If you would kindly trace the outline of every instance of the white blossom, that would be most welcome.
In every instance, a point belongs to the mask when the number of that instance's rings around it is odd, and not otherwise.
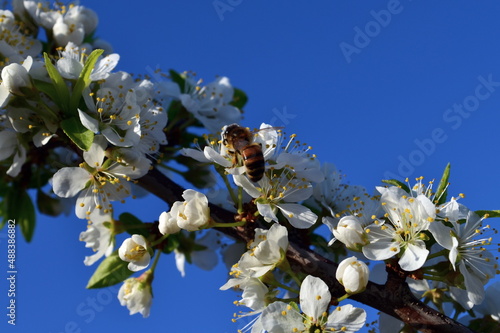
[[[80,218],[85,218],[96,209],[103,209],[105,213],[113,208],[111,201],[121,201],[131,194],[129,180],[140,178],[149,171],[149,163],[145,163],[134,165],[124,165],[113,161],[105,160],[106,140],[101,136],[96,136],[93,143],[88,151],[83,153],[84,162],[78,167],[65,167],[56,172],[53,177],[53,185],[54,193],[59,196],[65,198],[72,197],[79,194],[76,202],[75,213]]]
[[[356,251],[360,251],[364,245],[369,243],[368,239],[368,235],[365,231],[363,225],[356,216],[348,215],[350,216],[345,216],[340,219],[336,227],[332,228],[331,229],[336,240],[338,240],[344,244],[348,249]],[[323,218],[323,223],[329,226],[333,225],[332,218],[327,216]]]
[[[226,77],[220,77],[205,86],[201,86],[193,82],[189,79],[186,80],[186,93],[180,95],[180,100],[183,106],[190,112],[204,125],[204,127],[212,133],[217,133],[224,125],[232,123],[237,123],[242,119],[242,114],[240,110],[229,103],[233,100],[234,90],[228,78]]]
[[[56,67],[63,78],[74,80],[78,79],[82,70],[83,70],[86,60],[87,55],[86,54],[87,50],[83,49],[74,43],[72,42],[68,42],[64,50],[59,52],[60,57],[56,63]],[[100,56],[91,72],[90,77],[92,81],[102,80],[109,76],[109,73],[117,66],[119,59],[119,54],[109,54],[104,57]]]
[[[19,141],[18,136],[15,132],[9,129],[5,129],[0,132],[0,162],[12,156],[12,163],[6,172],[6,174],[12,177],[16,177],[20,172],[22,167],[26,160],[26,156],[27,152],[25,146]]]
[[[369,278],[369,270],[366,264],[353,256],[345,259],[341,262],[340,262],[336,272],[336,278],[344,287],[347,293],[351,294],[355,294],[364,291],[367,285]]]
[[[257,209],[266,221],[278,221],[276,214],[279,209],[285,217],[294,227],[303,229],[311,227],[317,221],[317,215],[312,212],[309,208],[297,203],[310,197],[312,193],[312,188],[309,182],[293,178],[289,179],[285,174],[273,174],[271,180],[266,176],[256,185],[243,175],[233,176],[236,184],[241,187],[251,196],[256,199]]]
[[[177,233],[181,228],[190,231],[194,231],[199,230],[207,226],[210,220],[210,210],[208,206],[208,199],[204,194],[190,189],[183,192],[182,197],[186,200],[182,202],[178,201],[172,205],[170,212],[166,213],[165,212],[160,216],[159,231],[163,234]]]
[[[388,188],[380,187],[376,188],[382,195],[380,200],[389,222],[384,224],[376,222],[365,229],[368,235],[369,244],[363,246],[363,253],[369,260],[383,260],[388,259],[396,255],[400,256],[399,264],[402,269],[408,271],[413,271],[421,267],[425,262],[429,253],[422,238],[422,232],[429,229],[430,224],[436,219],[435,207],[427,196],[421,194],[416,197],[412,197],[400,188],[393,186]]]
[[[141,235],[135,234],[130,237],[124,240],[118,251],[119,256],[123,261],[129,262],[128,269],[135,272],[144,269],[150,264],[151,256],[148,250],[149,248],[146,239]]]
[[[85,242],[85,247],[90,248],[95,252],[93,255],[85,257],[84,263],[86,266],[90,266],[104,256],[110,256],[114,248],[114,238],[111,233],[110,228],[105,225],[105,222],[112,222],[112,217],[110,213],[104,214],[100,211],[96,211],[90,216],[86,231],[80,233],[80,241]]]
[[[331,297],[328,287],[321,279],[308,275],[302,283],[300,290],[300,306],[303,313],[298,312],[294,307],[283,302],[275,302],[266,307],[262,314],[262,325],[265,330],[270,333],[295,332],[325,332],[330,331],[355,332],[363,327],[366,319],[366,312],[362,309],[356,308],[349,304],[338,307],[329,314],[328,313]]]
[[[152,300],[151,284],[144,282],[139,278],[130,278],[125,280],[123,284],[120,288],[118,294],[118,298],[122,306],[127,306],[130,312],[130,316],[136,313],[141,313],[144,318],[149,317]]]
[[[472,211],[468,212],[465,223],[459,223],[458,218],[462,217],[463,208],[458,205],[455,200],[453,204],[455,210],[449,210],[447,222],[451,224],[451,228],[440,222],[436,222],[433,226],[433,234],[440,245],[449,250],[449,260],[455,270],[458,270],[462,275],[464,279],[464,283],[462,287],[466,289],[469,299],[474,304],[480,304],[484,298],[484,286],[491,278],[495,276],[498,268],[498,264],[496,258],[491,252],[487,250],[486,246],[491,244],[491,238],[480,237],[484,231],[482,225],[483,218],[480,217]]]

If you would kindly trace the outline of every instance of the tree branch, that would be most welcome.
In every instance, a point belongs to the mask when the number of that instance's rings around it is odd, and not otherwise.
[[[469,328],[429,307],[416,298],[412,293],[405,281],[405,277],[400,275],[392,269],[388,269],[388,279],[385,285],[369,282],[365,291],[350,297],[351,298],[401,320],[419,331],[427,333],[474,333]],[[287,252],[287,258],[293,270],[321,278],[329,287],[330,291],[334,297],[339,297],[345,294],[344,287],[336,280],[335,275],[337,264],[298,244],[291,241]],[[137,182],[138,184],[170,205],[177,201],[183,201],[182,194],[184,189],[155,168]],[[210,204],[211,214],[212,219],[219,223],[229,223],[234,222],[234,214],[218,206]],[[219,231],[233,238],[246,242],[253,240],[253,234],[244,228],[218,228]]]

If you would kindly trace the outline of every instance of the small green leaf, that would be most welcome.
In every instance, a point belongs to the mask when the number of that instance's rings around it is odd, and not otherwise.
[[[65,113],[69,112],[68,106],[69,98],[69,92],[67,87],[63,79],[58,71],[52,63],[47,53],[44,53],[45,64],[49,77],[50,77],[56,92],[57,98],[54,99],[54,101]]]
[[[169,70],[169,73],[173,82],[177,83],[180,89],[181,93],[186,93],[186,81],[185,77],[184,77],[175,71],[173,70]]]
[[[35,210],[31,199],[27,191],[16,184],[13,184],[5,198],[5,218],[15,220],[17,225],[19,226],[26,242],[30,242],[33,236],[36,222]]]
[[[38,80],[34,79],[33,81],[36,88],[40,91],[46,94],[46,95],[50,97],[50,99],[56,101],[58,98],[58,93],[54,85],[45,81]]]
[[[82,70],[74,88],[71,97],[70,106],[70,110],[75,110],[77,109],[84,89],[88,87],[92,81],[91,82],[90,76],[92,72],[98,59],[102,54],[105,51],[101,49],[96,49],[89,55],[85,62],[84,67]]]
[[[500,210],[478,210],[474,212],[480,216],[488,215],[489,218],[496,218],[500,217]]]
[[[446,202],[447,194],[447,189],[449,184],[450,170],[451,165],[448,163],[444,171],[436,192],[435,196],[435,200],[434,200],[436,205],[440,205]]]
[[[410,194],[411,192],[410,188],[405,184],[399,181],[394,179],[389,179],[391,180],[382,180],[382,182],[388,184],[393,185],[399,187],[405,191],[406,192]]]
[[[72,118],[65,119],[61,121],[60,125],[66,135],[81,149],[85,151],[88,151],[92,145],[94,137],[94,133],[83,126],[78,118],[74,117],[70,117]]]
[[[172,234],[168,236],[166,243],[167,244],[163,247],[162,252],[168,254],[172,252],[180,247],[180,243],[179,236],[178,234]]]
[[[114,285],[123,281],[132,275],[133,272],[128,269],[128,263],[120,259],[116,250],[115,252],[108,257],[103,260],[94,273],[90,279],[86,287],[88,289],[102,288]]]
[[[235,88],[234,87],[234,91],[233,100],[228,104],[230,104],[236,107],[241,110],[245,106],[248,101],[248,97],[247,96],[242,90]]]
[[[131,235],[136,234],[140,234],[146,238],[150,235],[148,231],[145,227],[147,226],[142,221],[133,215],[129,213],[123,213],[119,216],[119,220],[123,226],[126,232],[127,232]]]

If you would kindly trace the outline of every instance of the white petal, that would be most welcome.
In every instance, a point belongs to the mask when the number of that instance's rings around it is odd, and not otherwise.
[[[67,167],[59,170],[54,174],[53,179],[53,189],[55,194],[60,197],[67,198],[75,196],[79,192],[84,188],[86,184],[90,179],[91,175],[85,170],[81,168],[77,167]]]
[[[261,318],[262,325],[267,332],[274,333],[302,332],[304,329],[303,319],[300,313],[293,309],[294,308],[289,308],[287,304],[282,302],[274,302],[269,305],[262,313]]]
[[[104,79],[108,76],[108,73],[112,71],[116,66],[120,58],[119,54],[113,53],[103,58],[99,59],[96,63],[94,68],[90,76],[91,80],[94,81]]]
[[[468,292],[469,300],[476,305],[481,303],[484,298],[484,286],[481,280],[475,275],[470,273],[467,268],[465,264],[461,261],[459,264],[459,270],[462,274],[464,278],[464,281],[467,292]]]
[[[176,266],[182,277],[186,276],[185,275],[185,257],[184,253],[178,252],[180,251],[175,250],[175,258]]]
[[[95,119],[86,113],[78,109],[79,117],[81,122],[83,126],[94,133],[98,133],[99,129],[99,123],[97,119]]]
[[[12,177],[16,177],[20,172],[21,168],[24,164],[26,160],[26,150],[23,145],[18,145],[18,150],[14,155],[13,161],[11,165],[7,171],[6,170],[6,174]]]
[[[266,220],[267,221],[275,221],[277,222],[278,220],[272,209],[271,205],[267,204],[265,204],[257,203],[257,208],[259,212]]]
[[[435,221],[431,223],[430,222],[429,230],[434,237],[438,244],[445,248],[446,249],[450,250],[453,246],[453,242],[451,233],[453,229],[447,226],[443,223],[440,221]]]
[[[1,161],[11,156],[14,152],[18,144],[17,136],[15,132],[7,130],[2,130],[4,131],[0,131],[0,161]]]
[[[315,319],[319,319],[323,313],[323,312],[327,311],[331,298],[331,294],[330,293],[327,285],[319,278],[308,275],[303,281],[301,285],[300,292],[300,305],[302,310],[306,315],[314,318]]]
[[[182,155],[190,157],[200,162],[201,162],[205,163],[211,161],[209,160],[208,160],[204,153],[199,150],[195,149],[188,148],[184,148],[180,150]]]
[[[354,307],[350,304],[346,304],[346,305],[339,307],[332,311],[328,318],[327,324],[326,328],[334,328],[337,330],[344,332],[356,332],[364,326],[366,319],[366,313],[363,309]]]
[[[278,244],[279,248],[285,251],[288,247],[289,244],[288,239],[288,231],[286,227],[282,226],[279,224],[273,224],[268,231],[267,234],[266,238]]]
[[[208,146],[204,148],[204,156],[209,160],[225,167],[231,167],[233,163],[222,156],[212,148]]]
[[[285,192],[285,200],[288,202],[299,202],[305,200],[307,200],[313,194],[313,190],[312,186],[307,186],[309,187],[301,188],[296,188],[292,190]]]
[[[302,205],[298,204],[281,204],[277,206],[288,220],[295,228],[304,229],[311,227],[316,221],[318,217],[308,208]]]
[[[402,256],[399,261],[399,264],[402,269],[406,271],[414,271],[422,267],[426,260],[429,252],[425,247],[425,243],[422,241],[418,242],[415,242],[419,244],[408,244]]]
[[[105,156],[105,150],[107,146],[107,141],[102,135],[94,136],[94,140],[89,150],[83,153],[84,160],[90,167],[94,168],[98,166],[101,166],[104,160]]]
[[[8,88],[5,87],[5,85],[0,84],[0,108],[3,108],[8,102],[10,98],[11,94]]]
[[[246,176],[242,175],[233,175],[233,179],[236,185],[242,187],[248,194],[254,198],[257,198],[261,196],[261,193],[253,183]]]
[[[373,242],[362,247],[362,251],[366,258],[373,260],[383,260],[388,259],[400,252],[399,244],[390,240],[383,240],[381,241]]]

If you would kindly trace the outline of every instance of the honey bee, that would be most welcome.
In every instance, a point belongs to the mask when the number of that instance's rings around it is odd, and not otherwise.
[[[263,154],[261,144],[253,142],[253,133],[248,129],[237,124],[233,124],[227,126],[223,134],[223,142],[234,155],[233,162],[233,166],[239,164],[239,159],[241,158],[246,169],[246,173],[251,181],[256,182],[262,179],[265,169],[265,163]]]

